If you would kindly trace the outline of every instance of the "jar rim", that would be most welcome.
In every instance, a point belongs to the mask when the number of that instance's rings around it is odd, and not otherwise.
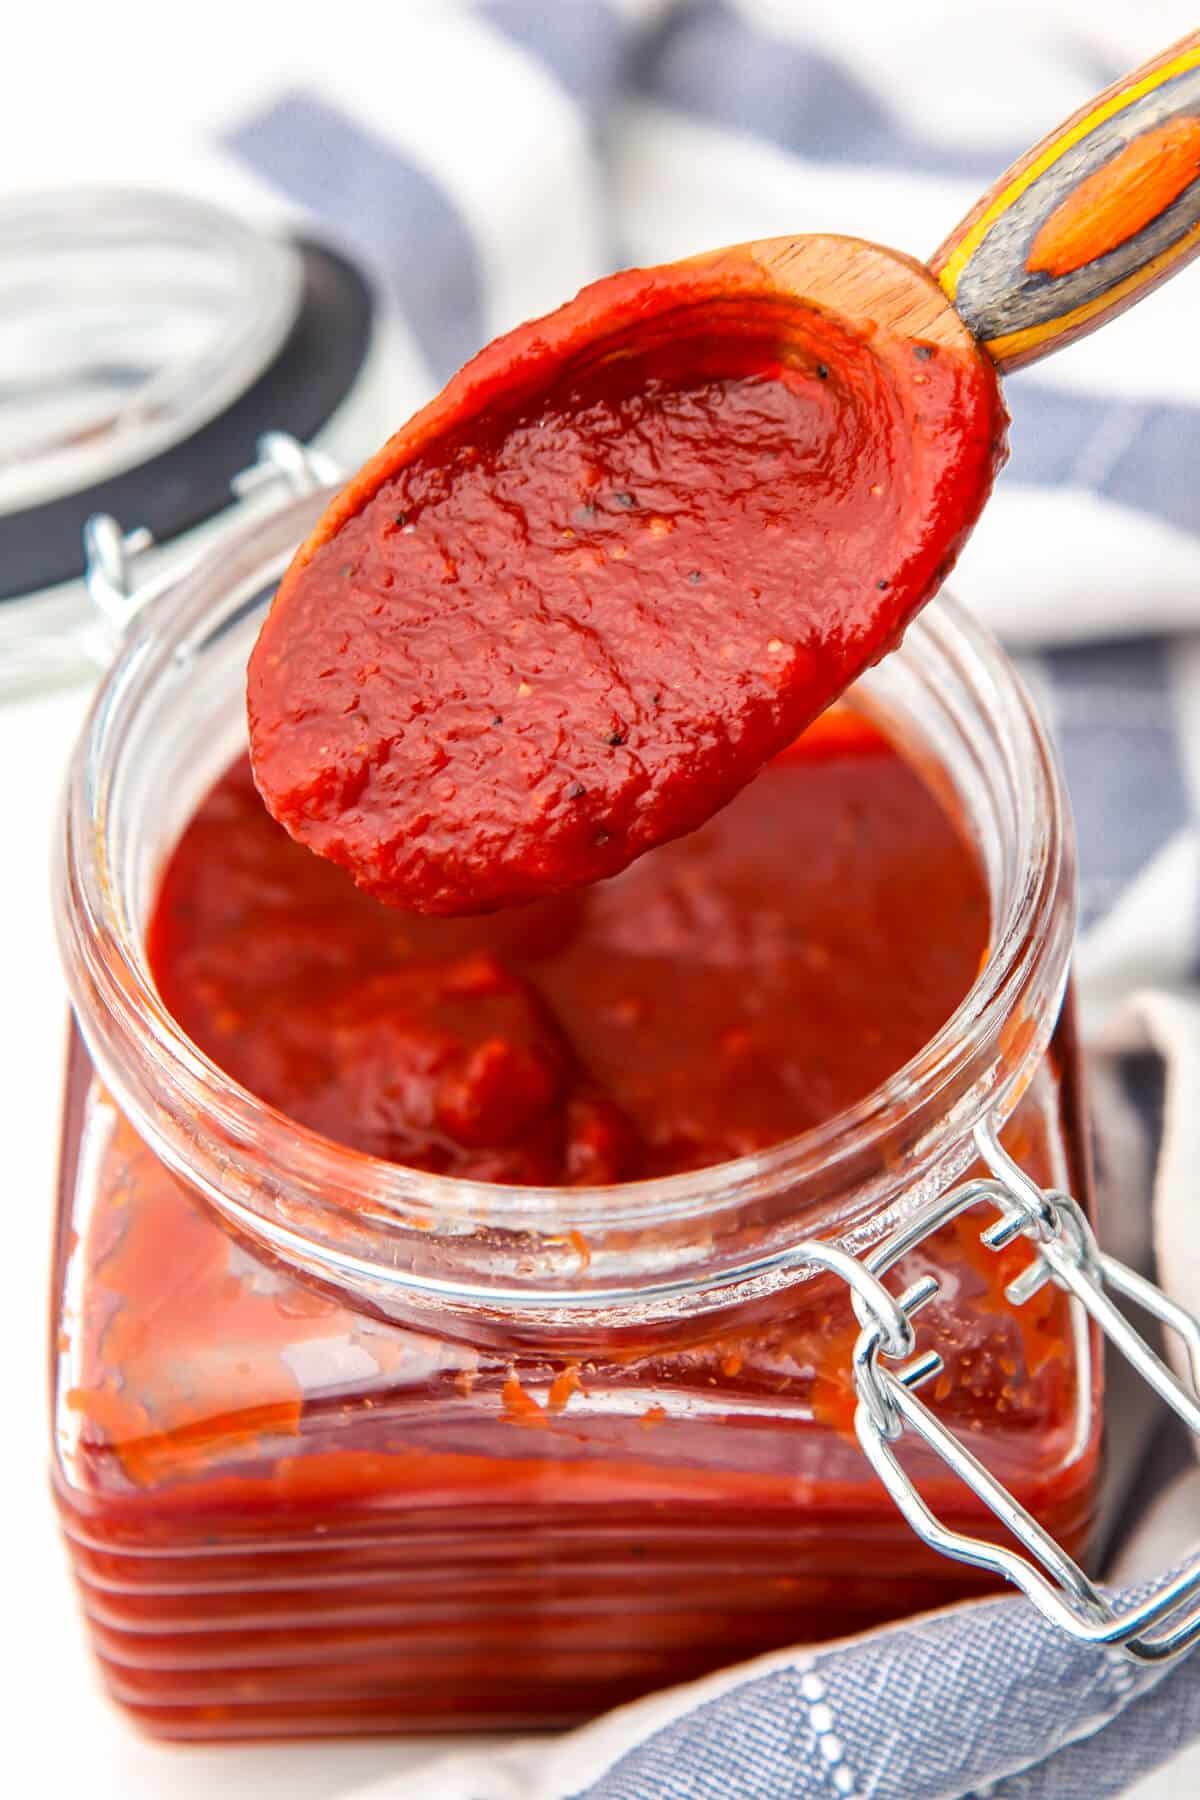
[[[923,1109],[953,1113],[955,1136],[967,1144],[985,1114],[1004,1121],[1049,1042],[1066,982],[1074,923],[1074,872],[1071,824],[1056,758],[1017,671],[989,634],[955,601],[941,597],[914,622],[896,656],[961,667],[979,695],[995,757],[1022,798],[1007,895],[993,918],[989,949],[973,985],[944,1024],[901,1069],[850,1108],[771,1148],[696,1171],[597,1187],[510,1187],[413,1170],[334,1143],[268,1107],[203,1055],[167,1010],[157,991],[112,863],[112,774],[128,742],[128,725],[157,682],[201,641],[216,595],[227,613],[271,586],[329,492],[288,505],[266,528],[254,525],[141,612],[95,697],[69,772],[59,852],[59,943],[77,1016],[101,1078],[163,1161],[252,1229],[279,1225],[278,1182],[267,1199],[243,1176],[271,1160],[279,1180],[306,1196],[304,1236],[317,1209],[324,1224],[352,1218],[385,1235],[393,1225],[436,1235],[500,1230],[561,1240],[564,1233],[686,1223],[786,1188],[790,1191],[872,1154],[885,1163],[898,1127]],[[195,1168],[197,1118],[219,1131],[223,1145],[220,1174]],[[1018,1003],[1030,1014],[1027,1041],[1018,1057],[996,1051],[1003,1025]]]

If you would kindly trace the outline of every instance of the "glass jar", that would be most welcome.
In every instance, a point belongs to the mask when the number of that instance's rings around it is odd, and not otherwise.
[[[185,193],[80,186],[9,198],[0,204],[0,701],[93,674],[111,653],[111,637],[85,585],[85,524],[96,515],[111,515],[120,565],[136,553],[139,582],[173,580],[229,532],[232,516],[251,518],[261,509],[251,481],[230,488],[230,477],[254,465],[260,436],[284,430],[323,456],[352,465],[389,429],[403,364],[398,325],[365,275],[334,248],[302,236],[264,229]],[[142,528],[122,546],[123,527]]]
[[[338,1146],[294,1124],[238,1087],[188,1041],[158,998],[145,950],[147,922],[164,862],[202,796],[244,744],[243,665],[276,579],[329,496],[294,500],[139,613],[95,704],[70,774],[56,888],[62,949],[79,1029],[69,1073],[53,1306],[54,1487],[88,1625],[109,1691],[150,1732],[192,1738],[558,1724],[774,1646],[841,1633],[980,1591],[980,1572],[941,1560],[912,1536],[855,1443],[850,1358],[858,1327],[837,1277],[788,1260],[789,1247],[817,1236],[859,1253],[977,1167],[976,1132],[989,1129],[1040,1185],[1087,1199],[1088,1173],[1068,979],[1075,883],[1070,825],[1053,757],[1011,665],[955,605],[936,602],[851,696],[912,759],[975,843],[991,900],[991,947],[973,987],[948,1023],[905,1068],[849,1111],[774,1149],[698,1172],[607,1188],[509,1188],[418,1173]],[[945,1358],[933,1408],[1072,1553],[1086,1542],[1098,1467],[1100,1355],[1082,1311],[1051,1283],[1016,1314],[1002,1294],[1029,1251],[984,1252],[969,1213],[908,1254],[899,1281],[933,1269],[943,1286],[920,1323]],[[977,1531],[983,1509],[924,1448],[904,1449],[905,1466],[947,1524]]]

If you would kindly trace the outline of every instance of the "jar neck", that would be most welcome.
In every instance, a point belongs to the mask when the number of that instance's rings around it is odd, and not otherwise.
[[[797,1280],[789,1246],[816,1235],[859,1249],[970,1166],[976,1127],[1004,1123],[1044,1055],[1065,988],[1074,923],[1074,867],[1069,820],[1054,758],[1011,663],[962,611],[946,600],[929,607],[899,647],[856,686],[853,702],[882,724],[972,836],[988,883],[992,946],[975,984],[944,1028],[897,1074],[848,1111],[772,1149],[693,1173],[605,1188],[517,1189],[430,1175],[354,1153],[297,1126],[238,1086],[192,1044],[162,1005],[146,958],[146,928],[163,864],[199,799],[244,743],[244,662],[277,578],[329,496],[320,492],[250,529],[141,614],[96,699],[69,775],[57,882],[60,943],[76,1015],[100,1076],[147,1145],[246,1238],[357,1304],[392,1318],[453,1318],[466,1335],[505,1331],[557,1346],[660,1324],[688,1329],[764,1299]]]

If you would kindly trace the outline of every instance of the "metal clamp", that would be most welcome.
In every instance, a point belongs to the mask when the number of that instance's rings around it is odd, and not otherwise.
[[[341,477],[338,466],[330,455],[308,448],[288,433],[273,431],[262,436],[257,443],[258,457],[255,463],[232,478],[231,489],[238,498],[280,483],[287,498],[298,498],[334,483]]]
[[[862,1328],[852,1357],[857,1400],[855,1430],[862,1450],[914,1532],[941,1554],[1003,1576],[1018,1586],[1046,1617],[1080,1642],[1115,1649],[1137,1664],[1161,1663],[1180,1656],[1200,1640],[1200,1556],[1143,1602],[1119,1612],[1040,1524],[925,1405],[913,1391],[943,1369],[942,1358],[930,1350],[894,1369],[886,1363],[914,1356],[913,1316],[939,1289],[932,1275],[894,1297],[881,1277],[922,1240],[973,1206],[989,1202],[1000,1216],[981,1232],[981,1243],[996,1252],[1022,1235],[1034,1243],[1036,1256],[1005,1291],[1011,1303],[1019,1308],[1049,1280],[1072,1294],[1103,1332],[1192,1430],[1200,1435],[1200,1322],[1144,1278],[1100,1251],[1082,1208],[1066,1194],[1043,1192],[1007,1154],[990,1131],[980,1131],[976,1143],[992,1177],[972,1180],[933,1200],[860,1260],[817,1244],[804,1245],[805,1257],[844,1275]],[[949,1529],[935,1516],[900,1464],[894,1446],[907,1430],[916,1434],[998,1518],[1029,1555]],[[1188,1389],[1114,1306],[1107,1289],[1124,1295],[1180,1336],[1187,1350],[1193,1392]]]
[[[119,638],[140,608],[176,582],[190,564],[171,559],[168,565],[147,572],[145,559],[157,548],[152,534],[143,526],[127,532],[112,514],[94,514],[84,526],[85,583],[90,598],[110,632]],[[231,478],[231,490],[238,500],[276,488],[280,505],[338,481],[340,472],[333,459],[304,445],[286,433],[274,431],[259,438],[257,462]]]
[[[94,514],[86,521],[83,536],[85,563],[85,582],[89,597],[109,627],[119,635],[123,632],[137,606],[151,596],[151,583],[134,577],[135,566],[154,545],[153,535],[145,526],[126,533],[112,514]]]

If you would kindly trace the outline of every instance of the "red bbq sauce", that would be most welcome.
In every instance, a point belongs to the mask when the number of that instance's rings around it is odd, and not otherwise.
[[[576,1359],[457,1341],[434,1311],[412,1325],[386,1321],[249,1246],[160,1163],[78,1058],[58,1249],[57,1481],[61,1514],[101,1670],[118,1701],[152,1733],[196,1738],[561,1724],[766,1649],[853,1630],[978,1591],[984,1578],[922,1547],[870,1471],[855,1441],[849,1355],[858,1329],[840,1283],[816,1282],[701,1342],[604,1332]],[[866,720],[835,710],[704,827],[603,884],[488,918],[427,919],[380,906],[290,839],[263,810],[243,760],[204,799],[166,865],[148,949],[164,1000],[203,1051],[266,1102],[357,1149],[453,1175],[562,1184],[667,1175],[768,1146],[826,1118],[887,1079],[942,1026],[973,980],[989,933],[984,882],[972,849],[915,770]],[[1051,1284],[1015,1313],[1002,1291],[1029,1258],[1021,1242],[993,1256],[967,1215],[904,1260],[899,1282],[936,1270],[943,1289],[921,1320],[946,1362],[931,1403],[1064,1544],[1078,1549],[1088,1523],[1096,1461],[1094,1377],[1075,1349],[1065,1297]],[[1060,1034],[1004,1135],[1036,1180],[1085,1191],[1071,1100],[1075,1055]],[[925,1498],[957,1529],[992,1530],[957,1480],[926,1457],[918,1469]],[[576,1232],[569,1247],[586,1269],[590,1245]]]
[[[294,843],[265,813],[244,760],[234,767],[200,808],[169,863],[151,933],[150,955],[164,999],[197,1044],[250,1091],[299,1122],[359,1150],[433,1172],[520,1184],[606,1183],[674,1173],[763,1149],[829,1118],[893,1075],[943,1024],[972,983],[988,940],[984,880],[972,851],[912,767],[865,721],[843,712],[822,720],[709,823],[606,883],[483,919],[451,920],[396,913],[355,890],[340,872]]]
[[[943,578],[984,501],[1003,448],[1004,411],[986,358],[953,343],[899,342],[776,291],[755,259],[729,251],[726,294],[697,303],[685,267],[618,275],[484,351],[346,487],[286,575],[249,664],[248,703],[254,773],[269,808],[299,841],[347,869],[362,888],[410,910],[447,914],[491,910],[611,876],[651,847],[690,831],[720,808],[896,638]]]

